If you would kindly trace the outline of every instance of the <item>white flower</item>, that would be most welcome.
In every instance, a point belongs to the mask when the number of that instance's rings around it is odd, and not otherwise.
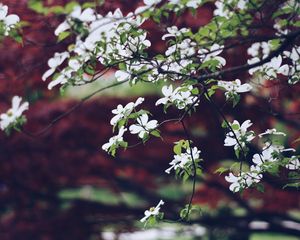
[[[267,77],[272,79],[277,77],[277,73],[278,74],[288,75],[290,70],[289,68],[286,64],[281,66],[282,62],[282,58],[280,54],[278,57],[275,57],[271,59],[271,61],[266,63],[261,66],[254,67],[248,70],[249,74],[252,75],[256,72],[258,71],[263,74]],[[254,57],[254,58],[247,60],[248,64],[250,65],[260,62],[258,61],[262,61],[257,57]]]
[[[180,29],[179,30],[177,26],[171,26],[173,27],[168,27],[167,29],[168,33],[163,35],[162,38],[162,40],[166,40],[164,39],[171,37],[176,37],[182,35],[182,34],[187,32],[190,31],[186,28],[182,28]]]
[[[79,59],[70,59],[68,63],[68,65],[72,70],[77,71],[82,67],[82,64],[77,60]]]
[[[225,95],[227,98],[231,96],[231,94],[234,94],[246,92],[250,91],[252,88],[252,86],[251,85],[247,83],[243,84],[240,83],[242,82],[238,79],[234,80],[236,81],[218,81],[218,86],[219,86],[223,88],[227,91],[225,94]]]
[[[244,8],[245,10],[248,1],[244,0],[239,0],[237,4],[237,6],[238,8],[243,10]]]
[[[119,70],[115,72],[115,76],[116,80],[120,82],[128,80],[131,76],[131,74],[127,72],[122,70]]]
[[[213,44],[209,50],[205,49],[201,49],[198,51],[199,57],[202,62],[204,62],[208,61],[212,59],[217,60],[219,63],[218,67],[221,67],[226,65],[226,61],[223,57],[217,56],[221,53],[222,53],[224,46],[221,46],[217,44]]]
[[[18,96],[14,96],[12,100],[12,106],[7,112],[0,115],[0,127],[3,131],[4,130],[11,125],[15,123],[18,118],[20,118],[25,110],[28,110],[29,106],[29,102],[25,102],[21,104],[22,98]]]
[[[228,176],[225,176],[225,180],[230,183],[232,184],[229,187],[230,191],[235,192],[239,192],[241,188],[240,179],[241,178],[234,175],[230,172]]]
[[[161,0],[144,0],[144,4],[148,6],[153,6],[151,5],[157,4],[161,2]]]
[[[172,101],[173,93],[173,89],[172,85],[168,86],[163,86],[162,88],[162,92],[165,97],[158,100],[155,104],[156,106],[160,104],[161,104],[165,105],[167,102]]]
[[[130,115],[134,108],[141,104],[144,100],[144,98],[140,97],[136,100],[136,102],[135,103],[131,102],[129,103],[124,107],[120,104],[118,105],[116,109],[112,110],[112,113],[116,115],[111,119],[110,124],[112,125],[116,125],[121,119],[125,119],[126,118]]]
[[[220,1],[216,1],[215,4],[216,8],[213,13],[214,13],[214,16],[219,16],[223,17],[228,18],[232,15],[232,11],[231,13],[228,9],[225,9],[225,5],[224,3]]]
[[[267,57],[269,54],[271,50],[271,49],[270,45],[266,42],[255,42],[257,43],[253,43],[249,49],[248,47],[247,53],[253,57],[259,57],[260,55],[260,49],[262,49],[263,58]]]
[[[4,5],[0,3],[0,21],[3,21],[5,25],[5,31],[4,35],[6,36],[8,35],[10,30],[15,27],[15,26],[20,20],[20,18],[15,14],[6,15],[8,14],[8,6]]]
[[[283,146],[270,143],[267,142],[263,149],[262,153],[260,154],[255,154],[253,157],[252,161],[258,166],[260,166],[266,162],[274,162],[279,160],[279,158],[277,156],[283,152],[291,151],[295,152],[295,149],[291,148],[284,149],[284,147]]]
[[[186,4],[187,7],[190,7],[195,9],[198,8],[199,5],[202,4],[203,0],[189,0]]]
[[[171,103],[175,104],[175,106],[179,109],[183,109],[187,106],[191,104],[198,105],[193,103],[197,100],[197,97],[192,95],[191,91],[193,90],[193,86],[184,87],[184,86],[176,88],[174,91],[172,85],[169,86],[165,86],[162,88],[162,92],[165,97],[164,97],[160,99],[156,102],[156,105],[162,104],[164,105],[170,102]]]
[[[70,26],[68,22],[66,21],[63,22],[55,29],[54,34],[57,36],[61,33],[71,28],[70,27]]]
[[[247,142],[248,143],[255,138],[254,133],[255,132],[251,131],[247,132],[247,130],[252,124],[250,120],[246,120],[245,123],[244,121],[240,127],[240,123],[236,120],[234,120],[230,125],[234,132],[234,133],[231,131],[226,134],[226,137],[224,141],[224,146],[234,146],[234,149],[238,149],[240,147],[239,144],[240,143],[243,148]]]
[[[271,129],[268,129],[264,132],[258,135],[260,138],[264,136],[265,135],[279,135],[286,136],[286,134],[282,132],[278,132],[275,128]]]
[[[286,165],[286,169],[287,168],[290,170],[299,170],[300,168],[300,163],[299,159],[295,156],[292,156],[290,159],[289,163]]]
[[[117,145],[121,142],[123,142],[123,137],[124,133],[128,130],[123,126],[119,129],[119,133],[117,135],[110,138],[108,143],[105,143],[102,147],[103,150],[107,151],[114,145],[119,146]]]
[[[158,126],[158,124],[157,120],[153,120],[149,121],[148,122],[149,118],[147,114],[144,114],[137,118],[137,123],[139,124],[134,124],[129,127],[131,134],[138,134],[139,138],[143,139],[147,133],[154,129]]]
[[[136,9],[135,12],[136,15],[140,14],[149,9],[154,5],[159,3],[162,1],[160,0],[144,0],[144,2],[145,6],[141,6]]]
[[[92,22],[96,20],[96,16],[94,10],[90,8],[86,8],[82,13],[81,11],[81,7],[79,6],[75,6],[73,10],[69,16],[67,17],[71,19],[69,20],[67,20],[61,23],[56,29],[54,33],[57,36],[61,33],[71,28],[71,26],[69,22],[73,20],[74,19],[80,20],[82,22]]]
[[[187,165],[193,162],[193,159],[197,161],[200,157],[200,153],[202,152],[195,147],[193,148],[192,149],[192,154],[189,148],[187,149],[185,153],[181,153],[180,155],[174,155],[174,159],[168,164],[172,166],[170,167],[164,171],[168,174],[170,174],[170,172],[173,168],[176,172],[176,169],[181,168],[179,169],[184,169],[188,166]],[[193,155],[193,158],[192,157]]]
[[[48,60],[48,66],[51,68],[45,72],[42,77],[43,82],[44,81],[55,72],[56,68],[61,65],[64,61],[66,59],[70,57],[69,53],[67,52],[64,52],[60,53],[55,53],[53,57]]]
[[[249,187],[255,183],[257,183],[261,180],[263,176],[262,176],[260,167],[258,166],[251,165],[250,170],[249,172],[241,172],[239,176],[235,176],[234,174],[230,172],[228,176],[225,176],[225,180],[231,184],[229,187],[230,191],[234,192],[238,192],[241,190]]]
[[[80,6],[75,6],[71,14],[70,13],[71,18],[81,20],[79,21],[86,22],[91,22],[96,20],[96,16],[94,10],[90,8],[87,8],[82,11]]]
[[[48,84],[48,89],[50,90],[57,85],[61,84],[62,85],[68,82],[68,81],[72,76],[72,74],[73,70],[71,69],[63,69],[58,77],[57,77]]]
[[[139,221],[144,222],[150,217],[153,216],[157,216],[159,213],[161,207],[164,203],[163,199],[162,201],[161,199],[159,203],[158,203],[156,207],[153,207],[148,210],[147,210],[144,212],[145,216]]]

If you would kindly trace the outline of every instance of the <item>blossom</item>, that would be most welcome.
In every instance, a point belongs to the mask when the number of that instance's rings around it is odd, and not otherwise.
[[[221,46],[215,43],[215,44],[212,45],[209,50],[205,49],[200,49],[198,52],[200,59],[203,63],[204,62],[214,59],[212,60],[217,60],[219,63],[218,67],[224,66],[226,65],[226,61],[223,57],[217,56],[221,53],[222,53],[224,46]]]
[[[236,120],[234,120],[230,125],[233,130],[233,132],[231,131],[226,134],[226,137],[224,141],[224,146],[234,146],[234,149],[238,149],[240,147],[239,145],[240,143],[242,147],[244,147],[246,143],[250,142],[251,140],[255,138],[254,133],[255,132],[251,131],[247,132],[247,130],[252,124],[250,120],[247,120],[242,123],[242,125]]]
[[[230,0],[225,0],[227,1],[221,0],[223,1],[216,1],[215,4],[216,8],[214,11],[214,15],[216,16],[220,16],[224,17],[228,19],[229,18],[233,15],[233,11],[230,9],[229,9],[227,5],[233,4],[231,3],[234,1]],[[234,6],[230,6],[232,7],[236,6],[237,8],[242,10],[246,8],[247,2],[246,0],[239,0]]]
[[[151,6],[152,8],[152,6],[161,2],[161,0],[144,0],[144,2],[145,6],[138,7],[135,11],[136,16],[137,15],[142,13],[146,10],[150,9]]]
[[[108,143],[106,143],[102,145],[102,149],[106,151],[109,151],[110,148],[115,145],[117,148],[118,146],[122,141],[123,143],[123,137],[124,133],[128,130],[123,126],[119,129],[119,133],[117,135],[110,138]]]
[[[14,96],[12,99],[12,106],[7,112],[0,115],[0,128],[3,130],[7,129],[7,128],[15,123],[21,117],[22,117],[23,112],[29,108],[29,103],[27,102],[25,102],[21,104],[22,98],[18,96]]]
[[[232,173],[230,172],[228,176],[225,176],[225,180],[230,183],[232,184],[229,187],[230,191],[235,192],[239,192],[241,188],[240,181],[240,177],[236,176]]]
[[[278,132],[275,128],[271,129],[268,129],[264,132],[258,135],[260,138],[266,135],[279,135],[286,136],[286,134],[282,132]]]
[[[147,114],[144,114],[137,118],[137,123],[139,124],[134,124],[129,127],[131,134],[138,134],[139,138],[143,139],[146,135],[148,133],[152,130],[156,128],[158,125],[158,124],[157,120],[153,120],[149,121],[148,122],[149,118]]]
[[[154,5],[155,4],[159,4],[157,3],[161,2],[161,0],[144,0],[144,4],[150,6]]]
[[[260,154],[254,154],[253,158],[252,159],[253,163],[254,163],[258,166],[260,166],[264,164],[266,162],[274,162],[279,160],[279,156],[282,152],[293,151],[294,153],[295,149],[291,148],[288,148],[286,149],[281,145],[269,143],[267,142],[263,149],[262,153]]]
[[[238,79],[237,79],[233,81],[218,81],[218,85],[226,90],[226,91],[225,95],[227,99],[228,98],[233,94],[241,93],[250,91],[252,88],[252,86],[251,85],[247,83],[243,84],[240,83],[242,82]]]
[[[290,159],[289,163],[284,167],[288,168],[290,170],[299,170],[300,168],[300,163],[299,159],[295,156],[292,156]]]
[[[196,9],[199,5],[203,3],[203,0],[189,0],[186,4],[187,7],[195,8]]]
[[[165,55],[168,56],[172,55],[173,54],[177,51],[182,56],[187,56],[185,57],[192,56],[195,52],[195,42],[192,42],[191,39],[184,39],[182,42],[175,44],[171,46],[166,50]]]
[[[238,192],[241,190],[249,187],[256,183],[260,182],[263,176],[262,176],[260,167],[258,166],[251,165],[250,170],[249,172],[239,172],[241,173],[237,176],[230,172],[228,176],[225,176],[225,180],[230,183],[231,183],[229,187],[230,191],[234,192]]]
[[[248,70],[249,74],[252,75],[256,72],[258,71],[263,74],[267,77],[273,79],[271,78],[276,78],[278,73],[279,74],[288,75],[289,70],[287,65],[286,64],[281,66],[282,62],[282,58],[280,54],[279,56],[273,58],[268,62],[260,66],[254,67]],[[247,61],[248,64],[250,65],[255,64],[261,61],[258,57],[255,57],[248,60]]]
[[[8,6],[4,5],[0,3],[0,21],[3,21],[5,25],[5,30],[4,35],[6,36],[8,35],[10,30],[15,27],[15,26],[20,20],[19,16],[18,16],[15,14],[6,15],[8,14]]]
[[[171,37],[176,37],[180,36],[180,35],[185,33],[189,31],[187,28],[183,28],[179,29],[178,28],[177,26],[171,26],[173,27],[168,27],[167,29],[168,33],[163,35],[162,38],[162,40],[166,40],[164,39]]]
[[[156,106],[161,104],[165,105],[167,102],[172,101],[173,101],[173,89],[172,85],[168,85],[170,86],[163,86],[162,88],[162,92],[165,97],[162,98],[157,101],[156,102],[155,104]]]
[[[119,70],[115,72],[115,77],[117,81],[121,82],[127,80],[131,77],[131,74],[128,72],[121,70]]]
[[[150,209],[145,211],[144,214],[145,216],[139,221],[144,222],[146,221],[146,220],[152,216],[156,216],[159,215],[161,206],[164,205],[164,201],[162,200],[161,199],[159,203],[158,203],[156,207],[151,207]]]
[[[201,151],[195,147],[193,148],[192,149],[192,153],[189,148],[187,149],[185,153],[182,153],[178,155],[175,155],[173,160],[168,164],[172,166],[170,167],[164,171],[168,174],[170,174],[170,172],[173,168],[176,172],[176,169],[181,168],[179,169],[184,169],[186,168],[188,164],[192,163],[194,158],[194,161],[199,159]]]
[[[69,53],[65,51],[66,52],[58,53],[56,52],[53,57],[48,60],[48,66],[51,68],[45,72],[42,77],[43,82],[44,81],[55,72],[57,67],[61,65],[64,61],[66,59],[70,57]]]
[[[253,43],[249,49],[248,47],[247,53],[253,57],[259,57],[260,53],[260,48],[262,51],[262,53],[264,58],[268,56],[271,50],[271,49],[270,45],[266,42],[255,42],[257,43]]]
[[[86,9],[82,11],[80,6],[75,6],[73,10],[69,16],[68,17],[72,19],[76,19],[81,21],[82,22],[92,22],[96,20],[96,16],[94,10],[90,8],[86,8]],[[56,37],[57,36],[61,33],[71,28],[70,21],[71,20],[67,20],[63,22],[56,28],[55,33]]]
[[[193,104],[197,105],[194,103],[196,102],[198,98],[197,97],[192,95],[191,91],[193,90],[193,86],[184,87],[186,86],[181,86],[177,88],[173,91],[173,89],[172,85],[168,86],[164,86],[162,89],[162,92],[165,97],[161,98],[162,99],[157,100],[156,105],[160,105],[161,104],[165,105],[168,103],[173,103],[179,109],[183,109],[187,106]]]
[[[110,124],[112,125],[116,125],[121,119],[125,119],[126,118],[130,115],[134,108],[141,104],[144,100],[144,98],[140,97],[136,100],[136,102],[135,103],[131,102],[126,105],[124,107],[120,104],[118,105],[116,109],[112,110],[112,113],[116,115],[111,119]]]

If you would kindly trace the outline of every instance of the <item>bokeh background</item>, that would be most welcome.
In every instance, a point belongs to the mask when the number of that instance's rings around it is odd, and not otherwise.
[[[126,86],[114,88],[96,95],[77,109],[60,120],[52,124],[50,128],[37,137],[31,137],[28,133],[36,133],[48,126],[54,119],[66,112],[95,89],[105,86],[114,81],[113,69],[92,85],[69,88],[62,97],[57,89],[49,91],[46,83],[41,80],[41,76],[47,69],[47,61],[56,51],[63,51],[68,44],[68,40],[58,43],[53,33],[56,26],[63,20],[63,16],[38,14],[27,7],[28,0],[2,0],[2,3],[8,5],[10,13],[17,13],[22,20],[31,23],[23,29],[23,46],[5,38],[0,47],[0,113],[9,109],[11,98],[18,94],[31,103],[29,110],[26,114],[28,121],[22,133],[14,133],[9,137],[0,132],[0,240],[20,239],[24,240],[89,239],[121,240],[166,239],[184,240],[199,239],[240,239],[262,240],[275,239],[297,240],[300,235],[300,192],[294,188],[282,188],[286,174],[283,169],[279,177],[265,176],[265,192],[261,193],[256,190],[247,190],[241,195],[231,193],[223,177],[213,172],[222,164],[229,166],[235,159],[233,151],[223,146],[224,133],[220,126],[221,120],[215,111],[204,101],[200,103],[197,113],[186,120],[193,142],[202,152],[203,177],[197,179],[197,185],[193,203],[201,206],[201,212],[194,212],[190,223],[162,223],[154,229],[144,230],[138,220],[143,217],[144,210],[156,204],[162,198],[166,203],[162,208],[168,219],[177,219],[179,210],[188,203],[192,188],[192,182],[183,183],[164,172],[173,156],[172,152],[173,142],[180,140],[185,136],[180,124],[172,123],[164,124],[162,128],[163,139],[151,139],[145,146],[141,145],[119,153],[116,158],[111,158],[100,148],[113,133],[109,122],[112,116],[111,112],[119,103],[124,104],[142,95],[147,97],[142,107],[153,113],[155,119],[163,120],[167,118],[161,108],[155,107],[155,102],[159,96],[161,86],[156,87],[139,84],[133,88]],[[283,81],[275,81],[242,98],[242,104],[233,110],[225,104],[222,94],[216,94],[216,100],[228,117],[240,120],[251,119],[255,124],[254,130],[261,131],[267,128],[275,127],[288,133],[288,138],[284,139],[286,144],[299,150],[299,143],[293,141],[300,137],[300,112],[299,85],[292,88]],[[194,14],[185,11],[176,21],[176,26],[189,27],[195,30],[211,20],[214,4],[206,4]],[[156,24],[148,22],[142,26],[149,30],[149,34],[152,44],[150,51],[154,53],[163,52],[166,47],[160,40],[165,28],[174,24],[175,17]],[[104,14],[119,7],[124,12],[132,11],[143,1],[135,0],[109,0],[97,10]],[[238,48],[224,54],[228,60],[226,67],[246,61],[246,49]],[[49,1],[41,1],[48,6],[55,5],[64,5],[71,1]],[[169,112],[169,117],[178,115],[174,109]],[[250,78],[246,73],[241,73],[238,78]],[[132,136],[129,141],[133,144],[138,140]],[[227,75],[228,80],[235,79],[236,76]],[[256,152],[254,145],[251,151]]]

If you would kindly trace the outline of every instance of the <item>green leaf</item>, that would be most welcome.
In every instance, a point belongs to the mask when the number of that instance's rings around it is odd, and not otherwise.
[[[66,3],[65,9],[65,13],[67,13],[67,14],[72,12],[74,8],[74,7],[79,5],[77,2],[73,1],[71,2],[67,4]]]
[[[88,8],[92,8],[96,7],[96,2],[87,2],[83,4],[82,7],[84,9]]]
[[[60,42],[67,38],[69,36],[70,36],[71,33],[67,31],[63,32],[62,32],[59,34],[57,42]]]
[[[264,185],[262,184],[257,184],[256,187],[257,190],[263,193],[265,192],[264,187]]]
[[[215,173],[219,173],[219,175],[224,174],[222,173],[226,172],[230,170],[227,168],[221,167],[217,169],[213,172]]]
[[[232,124],[231,127],[233,130],[239,130],[240,126],[237,124]]]
[[[160,136],[160,131],[156,129],[156,130],[150,132],[150,134],[156,137],[160,137],[161,135]]]
[[[180,155],[182,152],[182,148],[181,144],[178,144],[174,146],[173,149],[173,150],[176,155]]]

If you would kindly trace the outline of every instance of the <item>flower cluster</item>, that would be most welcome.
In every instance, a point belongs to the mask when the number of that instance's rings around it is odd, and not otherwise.
[[[22,98],[18,96],[14,96],[12,99],[12,106],[6,113],[2,113],[0,116],[0,128],[8,134],[9,134],[12,129],[20,130],[20,127],[26,122],[26,118],[22,115],[24,111],[28,110],[29,106],[29,102],[23,102],[21,105]]]
[[[117,150],[120,146],[125,148],[126,146],[127,148],[127,143],[124,141],[123,136],[127,129],[123,126],[119,129],[119,133],[116,135],[110,138],[108,143],[105,143],[102,147],[103,150],[109,152],[107,153],[111,153],[114,156],[116,152],[116,148]]]
[[[239,9],[242,10],[246,8],[247,2],[246,0],[219,0],[215,2],[216,9],[214,11],[214,15],[224,17],[228,19],[234,14],[234,11],[232,11],[231,7],[234,6]]]
[[[298,82],[300,78],[299,71],[300,73],[300,57],[299,50],[300,52],[300,47],[296,46],[290,51],[284,51],[283,54],[273,58],[268,62],[259,66],[249,69],[249,74],[254,75],[252,74],[258,73],[262,75],[268,79],[273,79],[277,78],[277,74],[281,74],[285,76],[289,76],[289,83],[294,84]],[[254,64],[259,62],[270,54],[272,48],[271,41],[267,42],[259,42],[252,44],[250,48],[248,48],[247,52],[252,58],[248,60],[248,64]],[[289,63],[283,64],[283,60],[287,59],[285,60]]]
[[[141,219],[140,220],[142,223],[150,221],[153,221],[154,224],[157,220],[159,220],[163,218],[163,213],[160,212],[160,209],[163,204],[164,206],[164,201],[162,200],[160,200],[156,207],[151,207],[148,211],[147,209],[144,213],[145,216]]]
[[[238,103],[239,99],[239,93],[249,92],[252,88],[252,87],[249,83],[241,84],[241,80],[237,79],[233,81],[223,81],[219,80],[217,85],[225,90],[226,90],[225,95],[227,100],[232,100],[235,106]]]
[[[134,108],[143,103],[144,100],[145,99],[140,97],[140,98],[137,99],[135,103],[131,102],[125,105],[124,107],[120,104],[118,105],[116,109],[112,110],[112,113],[116,115],[111,119],[110,124],[114,126],[120,122],[121,120],[126,122],[127,121],[129,116],[132,112],[134,109]]]
[[[4,5],[0,3],[0,37],[1,35],[8,36],[10,32],[10,31],[16,27],[16,25],[20,20],[19,16],[18,16],[15,14],[6,15],[8,14],[8,6]]]
[[[284,152],[295,152],[295,149],[291,148],[285,148],[281,144],[277,143],[273,138],[276,136],[286,136],[286,133],[279,132],[275,129],[267,129],[265,132],[258,135],[261,138],[266,138],[265,144],[263,148],[261,153],[254,154],[252,160],[253,164],[248,171],[240,171],[238,175],[234,175],[231,171],[228,176],[225,176],[225,180],[231,184],[229,189],[234,192],[238,192],[250,187],[260,182],[265,172],[272,174],[277,174],[277,170],[279,166],[284,167],[290,170],[300,170],[300,162],[297,156],[294,155],[288,158],[284,157]]]
[[[102,16],[96,13],[93,9],[89,8],[83,10],[77,5],[64,22],[59,25],[55,31],[55,35],[57,35],[61,38],[69,36],[72,32],[76,34],[76,42],[70,46],[68,52],[60,53],[56,53],[48,64],[50,68],[43,76],[44,81],[56,71],[52,81],[48,87],[50,89],[57,85],[79,85],[84,84],[96,79],[97,75],[95,69],[98,62],[105,66],[114,64],[116,62],[123,62],[125,68],[120,70],[127,70],[127,77],[129,76],[128,72],[132,73],[135,69],[131,66],[138,65],[131,61],[131,57],[141,53],[152,44],[146,38],[146,32],[138,27],[143,23],[144,19],[131,13],[124,17],[122,12],[118,9],[113,12],[109,12],[106,16]],[[57,71],[59,66],[67,59],[69,60],[67,66]],[[124,75],[120,77],[120,71],[116,76],[118,80],[124,79]],[[139,65],[138,70],[145,70]]]
[[[230,130],[226,135],[226,137],[224,141],[224,146],[234,146],[234,148],[237,152],[237,150],[241,150],[240,147],[244,149],[249,142],[255,138],[254,132],[252,131],[247,131],[247,130],[252,124],[250,120],[247,120],[242,123],[242,125],[236,120],[234,120],[233,123],[229,123],[230,125]]]
[[[194,161],[194,162],[198,162],[200,158],[200,153],[202,152],[195,147],[193,147],[191,152],[190,148],[187,148],[185,152],[177,155],[174,155],[174,159],[168,164],[172,166],[167,169],[164,171],[168,174],[170,174],[171,170],[174,169],[174,170],[177,174],[181,171],[189,171],[190,168],[193,167],[193,159]]]
[[[119,133],[117,135],[110,138],[108,143],[105,143],[102,147],[102,149],[114,156],[116,151],[119,147],[127,148],[128,144],[123,138],[124,134],[127,130],[126,126],[129,124],[129,120],[137,122],[129,125],[129,130],[131,134],[137,134],[140,139],[144,142],[148,140],[150,133],[154,136],[159,137],[160,136],[159,132],[156,128],[158,127],[158,120],[149,120],[149,116],[147,111],[143,110],[137,111],[136,107],[143,103],[144,99],[140,97],[134,102],[130,102],[123,107],[120,103],[112,112],[115,116],[111,119],[110,124],[113,125],[113,131],[116,127],[119,129]]]
[[[223,57],[217,56],[220,55],[222,53],[224,46],[221,46],[215,43],[215,44],[212,45],[209,50],[204,48],[199,50],[198,52],[201,63],[204,64],[209,61],[211,62],[212,61],[216,62],[215,66],[216,68],[220,68],[226,65],[226,61]]]
[[[137,124],[135,124],[131,125],[129,129],[132,135],[133,134],[138,134],[138,137],[142,139],[144,139],[149,135],[151,131],[157,128],[158,124],[157,120],[153,120],[149,121],[149,116],[145,113],[137,118]]]
[[[249,172],[242,172],[237,176],[230,172],[228,176],[225,176],[225,180],[231,184],[229,187],[229,189],[233,192],[238,192],[246,188],[248,188],[254,184],[257,183],[259,183],[262,178],[262,174],[259,172],[261,171],[259,167],[256,166],[256,167],[252,165]]]
[[[198,97],[193,94],[193,87],[191,86],[186,86],[188,87],[183,86],[177,87],[173,92],[173,85],[168,85],[170,86],[166,86],[162,87],[162,92],[164,96],[164,97],[159,99],[156,103],[156,105],[158,105],[163,104],[166,109],[169,105],[174,105],[179,109],[184,109],[190,105],[197,106]]]

